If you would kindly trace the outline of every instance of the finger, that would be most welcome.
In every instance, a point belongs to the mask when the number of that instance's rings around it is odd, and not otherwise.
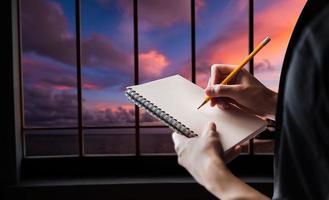
[[[211,97],[229,97],[235,99],[239,97],[241,90],[241,86],[239,85],[222,85],[216,84],[214,85],[209,87],[205,89],[206,95],[207,95]]]
[[[211,104],[217,105],[217,107],[224,110],[229,108],[231,100],[230,98],[224,97],[216,97],[218,98],[214,98],[210,99],[212,100]]]
[[[216,124],[213,122],[209,122],[211,123],[207,124],[204,130],[202,135],[200,136],[218,136],[218,134],[216,128]]]
[[[213,64],[211,67],[211,85],[218,84],[232,71],[234,70],[234,68],[238,65],[222,64]]]
[[[221,103],[217,103],[217,107],[220,109],[225,110],[229,110],[231,106],[229,103],[223,102]]]
[[[210,101],[210,106],[212,107],[216,105],[217,103],[215,99],[216,98],[211,98]]]
[[[176,132],[173,132],[172,134],[172,138],[174,143],[174,147],[177,154],[177,155],[181,155],[182,152],[186,145],[188,141],[188,138]]]
[[[208,130],[215,131],[216,131],[216,124],[214,122],[210,122],[208,126]]]
[[[211,78],[209,78],[208,82],[207,87],[210,87],[211,85]]]
[[[211,107],[214,107],[216,104],[219,108],[224,109],[224,104],[227,104],[225,102],[220,100],[216,98],[211,98],[211,102],[210,103]]]

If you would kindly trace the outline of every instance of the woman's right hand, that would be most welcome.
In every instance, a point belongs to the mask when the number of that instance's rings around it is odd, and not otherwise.
[[[261,116],[267,117],[274,118],[276,110],[277,98],[277,93],[274,92],[266,87],[253,76],[247,70],[243,69],[226,85],[220,85],[223,79],[232,71],[233,71],[236,65],[220,64],[213,64],[211,67],[211,76],[208,82],[208,86],[205,91],[207,95],[211,97],[211,106],[217,106],[222,109],[228,109],[234,104],[241,108],[245,110]]]

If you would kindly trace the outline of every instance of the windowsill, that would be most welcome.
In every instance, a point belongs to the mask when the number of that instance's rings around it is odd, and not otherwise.
[[[68,199],[72,198],[77,199],[105,199],[103,198],[125,200],[138,199],[151,200],[155,199],[162,200],[173,199],[171,200],[190,199],[204,199],[215,200],[216,198],[204,188],[195,181],[192,177],[186,176],[168,177],[170,176],[158,176],[156,177],[114,177],[77,178],[49,179],[30,179],[21,181],[19,184],[10,186],[7,188],[7,192],[8,199],[31,199],[35,200],[42,199],[54,199],[58,200],[63,198]],[[241,177],[241,179],[254,188],[267,196],[271,196],[273,192],[273,181],[272,177],[267,177]]]
[[[18,184],[11,187],[43,187],[64,186],[91,186],[96,185],[94,186],[101,185],[124,185],[147,184],[193,184],[197,182],[191,177],[182,176],[178,177],[167,177],[169,176],[161,177],[118,177],[112,178],[106,177],[98,178],[100,177],[92,178],[76,178],[48,179],[42,178],[44,179],[28,179],[22,181]],[[254,177],[250,176],[246,177],[240,177],[243,181],[249,184],[273,184],[273,177],[265,176],[260,176]]]

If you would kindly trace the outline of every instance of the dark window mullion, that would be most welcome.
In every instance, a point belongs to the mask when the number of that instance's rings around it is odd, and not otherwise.
[[[249,0],[249,53],[251,53],[253,51],[254,47],[254,0]],[[249,142],[249,154],[252,155],[254,154],[254,141],[252,138]],[[254,72],[254,59],[252,58],[249,63],[249,71],[253,76]]]
[[[17,2],[17,30],[18,36],[17,34],[18,42],[18,57],[19,77],[19,89],[20,101],[19,99],[20,107],[20,121],[21,131],[20,129],[22,144],[22,153],[23,157],[26,157],[26,136],[24,130],[25,124],[24,105],[24,96],[23,87],[24,89],[23,82],[23,74],[21,58],[22,54],[22,45],[21,18],[21,1],[19,0]]]
[[[81,23],[80,4],[80,0],[75,0],[75,10],[76,36],[76,54],[77,80],[77,92],[78,110],[78,114],[77,112],[78,118],[78,124],[79,152],[79,156],[82,157],[84,156],[84,140],[83,129],[82,104],[82,91],[81,62],[81,40],[80,36],[81,32],[80,21]]]
[[[137,0],[133,0],[133,19],[134,39],[134,83],[135,85],[139,84],[139,60],[138,55],[139,51],[138,40],[138,2]],[[140,129],[139,114],[140,114],[138,106],[135,105],[135,140],[136,156],[139,156],[140,154]]]
[[[249,53],[251,53],[253,51],[254,47],[254,4],[253,0],[249,0]],[[254,59],[252,58],[249,63],[249,72],[252,74],[254,74]]]
[[[196,44],[195,29],[196,25],[195,18],[195,0],[191,0],[191,74],[192,82],[195,83],[196,83]]]

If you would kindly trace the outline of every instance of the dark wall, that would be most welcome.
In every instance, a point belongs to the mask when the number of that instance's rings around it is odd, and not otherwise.
[[[3,15],[1,19],[2,30],[2,36],[1,47],[4,51],[1,57],[1,64],[0,71],[2,86],[1,102],[0,104],[1,116],[0,149],[1,154],[0,159],[0,198],[3,193],[4,189],[7,185],[17,183],[19,176],[19,164],[21,159],[21,155],[19,139],[19,125],[20,121],[19,117],[19,103],[15,99],[19,98],[19,92],[18,69],[18,51],[17,34],[17,25],[12,23],[16,18],[16,0],[4,0],[0,1],[0,5]]]

